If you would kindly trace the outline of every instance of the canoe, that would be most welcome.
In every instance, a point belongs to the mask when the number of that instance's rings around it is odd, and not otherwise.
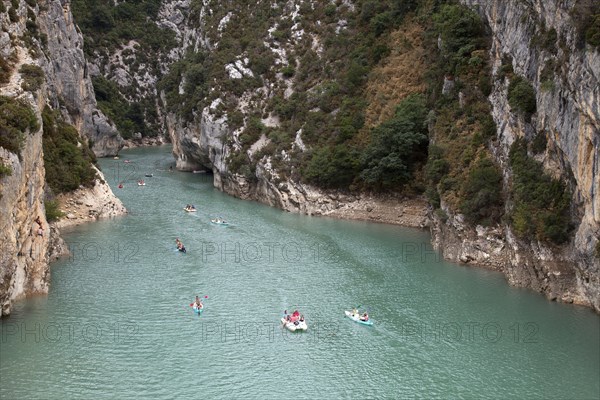
[[[368,321],[364,321],[360,319],[358,314],[354,314],[350,311],[345,311],[345,315],[349,318],[356,322],[360,324],[371,326],[373,325],[373,322],[369,319]]]
[[[305,331],[307,330],[307,326],[306,321],[287,322],[285,318],[281,318],[282,323],[288,330],[292,332],[299,331]]]

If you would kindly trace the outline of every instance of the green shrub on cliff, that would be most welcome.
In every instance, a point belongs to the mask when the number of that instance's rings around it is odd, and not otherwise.
[[[363,153],[362,158],[364,166],[360,176],[368,186],[378,189],[389,189],[396,188],[409,181],[417,163],[425,161],[428,141],[427,136],[426,120],[427,112],[424,96],[420,95],[412,95],[400,103],[393,118],[381,124],[373,130],[371,142]]]
[[[510,163],[513,173],[513,183],[512,192],[514,207],[511,218],[515,232],[521,237],[532,238],[557,244],[561,244],[567,241],[571,230],[570,217],[570,204],[571,194],[563,182],[550,176],[545,172],[541,163],[528,156],[527,151],[527,144],[524,139],[518,139],[512,144],[510,152]]]
[[[7,61],[4,57],[0,57],[0,84],[3,84],[9,82],[12,68],[8,60]],[[1,0],[0,4],[2,4]]]
[[[600,13],[592,17],[589,27],[585,30],[585,39],[588,44],[595,47],[600,48]]]
[[[359,170],[360,164],[359,155],[359,151],[341,143],[340,145],[316,149],[313,153],[308,164],[303,172],[303,177],[308,181],[321,187],[334,188],[346,188],[352,184]]]
[[[520,76],[515,76],[510,82],[508,90],[508,100],[512,110],[524,116],[528,119],[531,114],[535,113],[537,105],[536,102],[536,95],[535,90],[531,84],[524,78]]]
[[[45,212],[46,218],[48,222],[52,222],[57,220],[64,216],[65,214],[60,210],[58,201],[56,200],[46,200],[44,203],[45,208]]]
[[[92,165],[95,161],[95,157],[86,144],[82,142],[75,128],[64,122],[58,113],[46,107],[42,113],[43,123],[43,139],[44,161],[46,173],[46,181],[54,193],[68,192],[77,189],[80,185],[92,187],[97,175]]]
[[[32,109],[24,101],[18,100],[3,96],[0,96],[0,146],[20,156],[20,153],[25,140],[25,132],[34,133],[40,128],[36,117]]]
[[[106,116],[107,116],[114,122],[123,138],[127,139],[131,138],[134,133],[139,132],[144,136],[153,136],[154,132],[150,130],[146,123],[147,117],[147,113],[153,109],[150,106],[134,102],[129,103],[121,94],[117,86],[114,82],[108,80],[101,76],[93,77],[93,84],[98,106]]]
[[[465,54],[469,54],[474,50],[481,47],[482,38],[484,37],[484,27],[481,19],[477,13],[464,6],[456,4],[446,4],[441,7],[440,11],[433,15],[434,23],[442,41],[442,48],[448,53],[459,57]]]
[[[0,178],[4,178],[3,177],[12,175],[12,169],[9,165],[5,165],[3,161],[1,159],[0,161]]]
[[[24,90],[33,92],[39,89],[44,82],[44,78],[45,76],[43,70],[39,66],[30,64],[25,64],[21,66],[19,71],[23,79],[22,86]]]
[[[469,222],[488,226],[498,222],[503,213],[504,205],[502,194],[502,175],[498,167],[489,158],[480,158],[469,172],[468,178],[463,185],[463,192],[461,206],[461,211],[465,216]]]

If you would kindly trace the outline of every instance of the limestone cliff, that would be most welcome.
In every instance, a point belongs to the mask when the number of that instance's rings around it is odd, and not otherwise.
[[[512,174],[508,160],[510,146],[519,136],[530,140],[539,133],[547,139],[546,151],[536,156],[550,174],[567,182],[572,192],[572,221],[574,228],[570,241],[560,246],[519,238],[508,223],[488,228],[468,224],[460,213],[442,202],[442,207],[449,219],[443,220],[432,212],[430,218],[434,245],[450,260],[488,267],[503,272],[511,285],[529,287],[556,300],[587,305],[600,312],[600,264],[595,249],[600,236],[599,164],[600,128],[600,56],[596,48],[583,45],[573,12],[575,1],[541,1],[461,0],[464,4],[478,11],[491,31],[492,44],[489,56],[493,65],[495,79],[489,100],[497,127],[496,137],[489,149],[502,169],[505,196],[510,192]],[[169,102],[162,92],[163,120],[174,146],[173,150],[179,170],[212,170],[216,187],[237,197],[256,200],[290,211],[311,214],[332,215],[351,204],[364,211],[370,207],[360,203],[362,195],[351,195],[325,191],[302,183],[291,174],[280,174],[273,157],[260,152],[272,142],[264,135],[245,151],[256,167],[250,171],[233,171],[231,167],[233,156],[242,149],[241,128],[231,118],[234,112],[245,112],[260,99],[270,99],[281,90],[284,99],[290,99],[295,85],[281,74],[263,76],[263,86],[237,94],[237,105],[223,113],[223,102],[228,98],[219,82],[211,83],[211,92],[223,94],[185,118],[169,109]],[[182,57],[186,49],[219,48],[221,33],[235,17],[235,13],[220,13],[210,7],[211,1],[197,3],[199,11],[192,20],[185,12],[168,20],[163,12],[163,23],[176,32],[180,47],[175,53]],[[500,78],[499,70],[507,58],[511,60],[513,70],[534,85],[538,110],[529,123],[513,113],[507,99],[508,80]],[[310,37],[312,48],[318,56],[323,53],[322,38],[299,23],[292,25],[287,40],[273,41],[273,33],[277,28],[276,22],[263,41],[275,57],[275,65],[285,65],[302,37]],[[227,65],[228,79],[241,82],[252,74],[242,54],[237,61]],[[301,13],[308,8],[302,1],[289,1],[276,11],[293,22],[302,20]],[[305,149],[300,128],[290,150],[275,154],[280,160],[291,160]],[[269,127],[279,127],[280,121],[263,106],[262,123]],[[187,2],[167,3],[164,7],[186,11]],[[345,29],[345,19],[332,22],[337,33]],[[185,93],[185,78],[181,78],[179,94]],[[505,208],[508,215],[511,208],[510,200]],[[353,9],[353,1],[343,5]]]
[[[4,142],[6,147],[0,147],[0,159],[3,169],[0,175],[0,316],[9,315],[13,300],[34,294],[47,292],[49,283],[49,262],[67,251],[57,228],[47,223],[45,208],[48,190],[45,180],[45,169],[43,153],[43,131],[42,110],[49,106],[61,110],[62,118],[78,127],[82,135],[95,142],[100,154],[115,152],[120,147],[118,135],[97,110],[83,56],[81,38],[72,22],[67,2],[47,1],[36,3],[22,1],[10,3],[8,13],[0,12],[0,56],[3,60],[0,83],[0,94],[3,106],[10,111],[3,115],[2,134],[14,140]],[[29,120],[27,127],[20,122],[23,117]],[[21,117],[14,118],[15,110],[19,110]]]
[[[42,134],[41,130],[29,136],[24,144],[22,161],[16,155],[0,148],[0,158],[7,160],[13,171],[12,175],[0,180],[0,191],[3,195],[0,199],[0,242],[1,246],[0,257],[0,315],[9,314],[12,300],[30,294],[48,292],[48,242],[50,234],[43,207],[44,189],[44,171],[42,159]],[[41,225],[34,222],[39,215]]]
[[[573,1],[529,1],[465,0],[462,2],[479,11],[491,28],[493,41],[490,53],[496,75],[505,59],[512,59],[512,68],[534,85],[537,99],[537,112],[529,123],[512,112],[507,99],[507,80],[496,79],[490,99],[494,119],[498,127],[496,144],[492,149],[496,159],[503,167],[507,189],[511,179],[508,157],[510,146],[518,137],[530,139],[539,134],[545,136],[548,144],[540,160],[552,175],[570,183],[573,192],[572,205],[572,220],[576,230],[569,243],[561,246],[553,246],[534,240],[530,241],[518,239],[510,225],[489,228],[468,226],[461,215],[444,207],[450,217],[446,223],[437,218],[432,226],[433,243],[447,258],[455,261],[483,265],[503,272],[511,284],[530,288],[546,294],[547,298],[587,305],[600,312],[600,263],[595,247],[600,237],[600,171],[600,54],[596,48],[583,45],[573,17]],[[553,31],[557,34],[542,47],[535,41]]]
[[[123,145],[123,140],[114,126],[98,108],[91,80],[83,50],[83,38],[73,20],[69,1],[45,1],[40,9],[38,17],[39,28],[47,37],[47,56],[40,59],[42,67],[48,79],[48,101],[51,107],[60,110],[67,122],[74,126],[88,141],[92,150],[100,157],[116,155]]]

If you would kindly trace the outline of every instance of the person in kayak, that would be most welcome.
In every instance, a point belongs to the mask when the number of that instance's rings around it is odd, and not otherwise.
[[[176,237],[176,241],[177,249],[181,252],[186,253],[186,251],[185,247],[181,241],[177,238]]]
[[[203,305],[199,297],[199,296],[196,295],[194,305],[197,309],[201,309],[203,306]]]
[[[368,314],[365,312],[360,318],[361,321],[365,321],[365,322],[369,320]]]

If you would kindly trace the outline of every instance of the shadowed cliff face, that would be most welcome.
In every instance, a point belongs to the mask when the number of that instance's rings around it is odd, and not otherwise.
[[[51,106],[55,109],[60,109],[63,116],[68,123],[76,127],[81,134],[88,139],[91,148],[98,157],[116,155],[123,145],[123,140],[114,126],[97,107],[93,88],[83,51],[83,39],[74,22],[70,9],[70,2],[48,1],[38,17],[38,21],[41,31],[47,35],[47,48],[49,57],[40,60],[47,78],[48,88],[48,98]]]
[[[572,204],[572,220],[575,226],[574,235],[568,244],[558,247],[516,238],[510,226],[491,229],[480,227],[473,229],[458,215],[453,215],[447,223],[437,220],[432,230],[435,244],[449,259],[483,265],[503,271],[512,285],[534,288],[551,299],[588,305],[600,312],[600,263],[594,247],[600,236],[599,159],[600,135],[600,53],[590,46],[583,47],[571,15],[572,3],[560,1],[532,1],[466,0],[462,2],[478,10],[491,28],[493,40],[490,55],[497,73],[503,59],[510,57],[514,71],[532,83],[536,91],[537,111],[530,124],[512,113],[507,98],[507,83],[504,79],[496,80],[490,99],[493,109],[492,113],[498,127],[498,141],[493,151],[496,158],[503,167],[506,187],[511,178],[508,157],[510,146],[518,138],[532,139],[535,135],[543,135],[547,140],[546,150],[539,159],[548,173],[569,182],[573,193]],[[536,46],[536,39],[552,29],[557,33],[554,42]]]

